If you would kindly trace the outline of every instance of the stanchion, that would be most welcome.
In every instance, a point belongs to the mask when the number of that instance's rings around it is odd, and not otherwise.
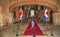
[[[36,37],[34,27],[33,29],[34,33],[33,37]]]
[[[45,30],[46,26],[46,23],[48,22],[43,22],[43,27],[44,25],[43,31],[44,29],[45,35],[49,36],[48,35]]]
[[[52,25],[52,27],[51,36],[54,36],[53,31],[54,25]]]
[[[19,36],[18,31],[19,27],[17,27],[17,32],[16,36]]]
[[[36,37],[34,34],[33,37]]]
[[[21,29],[22,31],[23,22],[21,20]]]
[[[16,22],[18,23],[17,28],[17,32],[16,36],[19,36],[18,32],[19,28],[19,23],[21,22]]]

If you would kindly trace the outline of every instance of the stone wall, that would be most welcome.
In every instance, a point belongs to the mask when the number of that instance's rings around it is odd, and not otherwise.
[[[58,25],[60,25],[60,13],[53,13],[53,24]]]
[[[0,4],[2,9],[1,8],[2,12],[0,11],[1,18],[0,16],[0,19],[2,20],[1,23],[3,21],[4,26],[6,23],[7,22],[11,23],[12,21],[12,13],[9,12],[9,0],[0,0]],[[1,14],[1,13],[2,13],[3,14]]]
[[[23,0],[0,0],[0,4],[2,7],[1,7],[2,9],[1,8],[2,12],[0,11],[0,14],[1,16],[0,16],[0,19],[1,21],[0,22],[5,24],[7,22],[11,23],[13,18],[12,18],[12,16],[14,14],[10,13],[11,11],[9,12],[9,7],[11,5],[11,2],[12,4],[17,1],[23,1]],[[56,14],[55,12],[53,15],[54,15],[53,18],[54,18],[54,22],[56,25],[57,23],[59,24],[58,22],[59,20],[58,21],[59,17],[56,16],[59,16],[59,13]],[[55,16],[57,17],[57,19],[55,19]],[[51,3],[53,0],[50,1]],[[40,0],[37,1],[40,1]],[[27,0],[27,1],[29,1]],[[53,3],[55,3],[53,2]],[[3,13],[1,14],[1,13]],[[25,1],[25,0],[24,1]],[[34,1],[34,0],[33,0]],[[42,0],[43,1],[43,0]],[[45,1],[46,1],[46,0]],[[49,1],[49,0],[48,0]]]
[[[57,24],[55,25],[60,25],[60,12],[56,14],[56,22]]]

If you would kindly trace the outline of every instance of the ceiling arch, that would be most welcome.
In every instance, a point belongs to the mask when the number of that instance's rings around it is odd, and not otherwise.
[[[54,4],[44,1],[17,1],[19,2],[15,2],[9,6],[9,11],[14,11],[14,9],[20,6],[25,5],[39,5],[46,6],[52,9],[52,10],[56,12],[57,10],[58,12],[58,7]]]

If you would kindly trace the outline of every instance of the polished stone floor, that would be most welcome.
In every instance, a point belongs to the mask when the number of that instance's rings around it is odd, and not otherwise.
[[[35,36],[38,37],[60,37],[60,25],[56,25],[56,26],[52,24],[48,23],[46,24],[40,23],[42,22],[38,22],[37,21],[38,25],[43,32],[45,34],[42,36]],[[2,29],[1,30],[1,37],[9,37],[7,36],[12,37],[16,37],[16,33],[17,29],[16,29],[18,24],[17,24],[12,25],[11,23],[11,26],[9,25]],[[32,36],[25,36],[23,35],[27,27],[29,22],[28,23],[24,23],[22,26],[22,22],[19,26],[19,28],[18,32],[19,36],[17,37],[34,37]],[[54,33],[53,34],[53,35],[50,34]]]

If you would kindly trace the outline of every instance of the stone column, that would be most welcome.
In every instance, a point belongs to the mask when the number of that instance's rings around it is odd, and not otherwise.
[[[0,26],[4,25],[3,24],[3,16],[2,11],[2,7],[0,7]]]
[[[13,21],[13,13],[11,12],[7,13],[9,14],[7,19],[9,23],[12,23]]]
[[[53,13],[53,24],[56,25],[57,23],[57,13]]]

